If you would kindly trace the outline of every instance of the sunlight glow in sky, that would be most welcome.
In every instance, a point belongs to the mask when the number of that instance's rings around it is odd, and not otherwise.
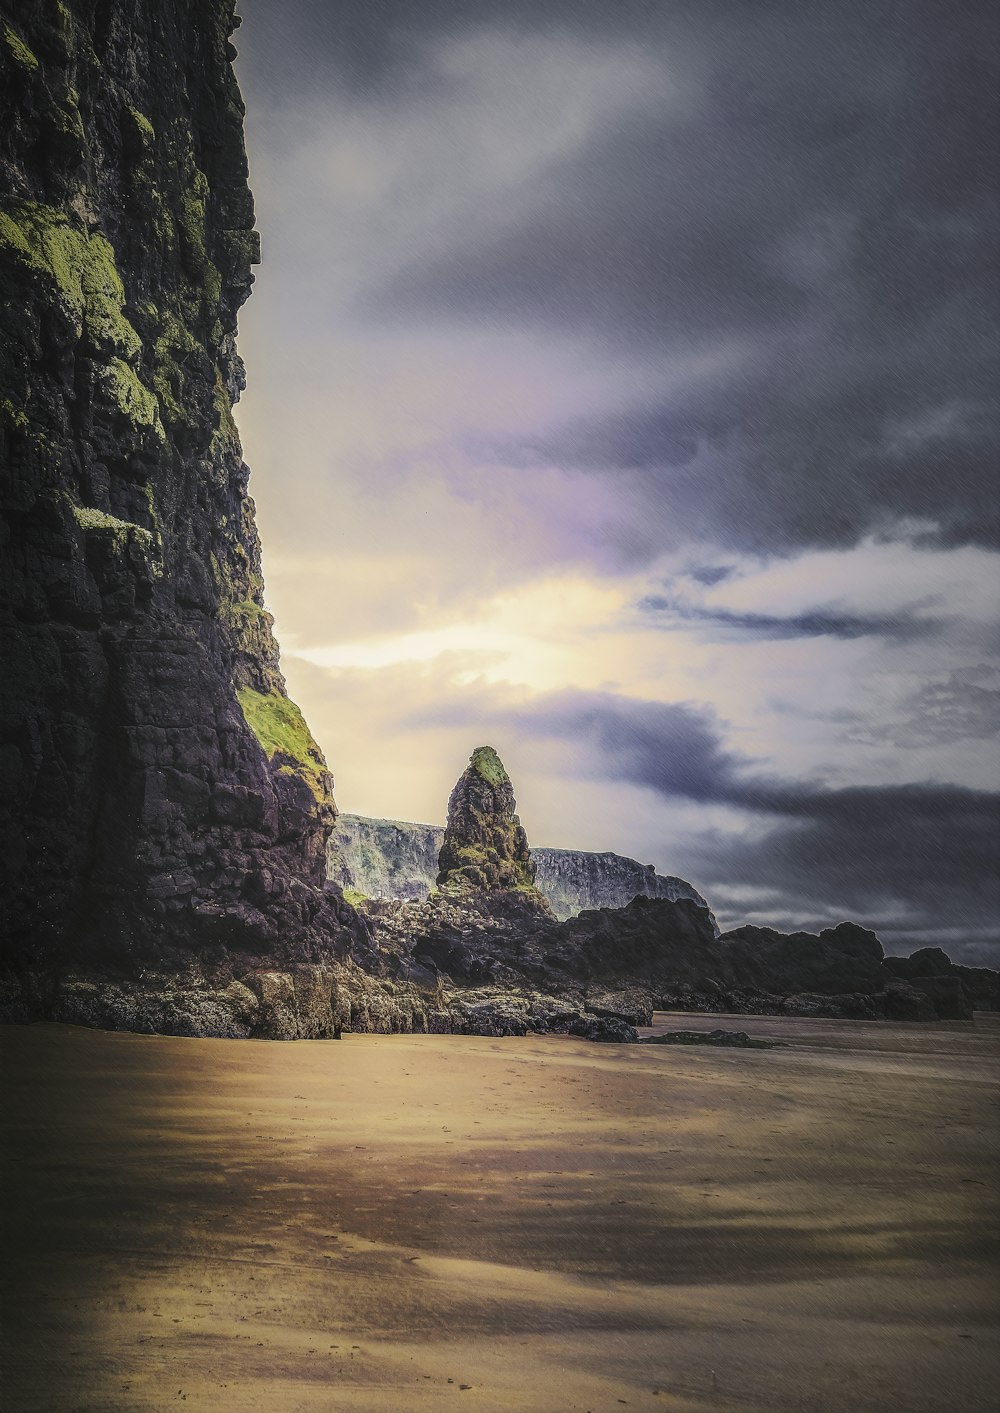
[[[289,684],[330,761],[344,810],[437,822],[472,747],[489,740],[508,765],[531,842],[625,852],[696,883],[724,921],[813,927],[851,917],[875,926],[893,951],[941,938],[971,958],[996,941],[997,716],[996,331],[988,214],[995,189],[981,39],[971,13],[926,9],[901,33],[891,3],[776,4],[762,14],[731,4],[581,6],[558,0],[472,0],[469,4],[294,0],[279,9],[245,0],[237,69],[248,105],[248,152],[265,257],[239,332],[249,386],[237,410],[258,508],[267,590]]]

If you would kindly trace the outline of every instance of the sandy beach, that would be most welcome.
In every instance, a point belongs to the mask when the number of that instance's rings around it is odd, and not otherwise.
[[[754,1410],[840,1413],[993,1409],[997,1397],[998,1017],[972,1023],[919,1026],[738,1017],[728,1025],[789,1043],[775,1051],[594,1045],[572,1039],[346,1035],[341,1042],[268,1043],[146,1037],[44,1025],[3,1030],[5,1410],[54,1410],[366,1410]],[[656,1016],[661,1027],[712,1029],[725,1019]]]

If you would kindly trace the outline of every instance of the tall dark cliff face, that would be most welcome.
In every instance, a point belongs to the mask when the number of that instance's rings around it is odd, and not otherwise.
[[[325,843],[335,818],[331,781],[322,755],[286,691],[263,598],[258,537],[232,407],[245,381],[235,342],[238,309],[249,294],[258,247],[242,132],[243,106],[232,68],[233,0],[23,0],[10,22],[0,20],[0,274],[3,296],[0,365],[0,539],[3,647],[0,760],[3,814],[1,935],[14,968],[60,961],[174,966],[192,951],[215,959],[322,958],[346,948],[355,916],[325,884]]]

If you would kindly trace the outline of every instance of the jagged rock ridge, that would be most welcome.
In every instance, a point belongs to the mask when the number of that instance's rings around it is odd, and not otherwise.
[[[325,844],[335,816],[330,773],[297,707],[288,699],[263,598],[259,545],[232,406],[245,381],[235,344],[237,311],[249,293],[258,247],[242,132],[244,110],[232,68],[233,0],[28,1],[0,33],[0,276],[3,292],[0,415],[3,679],[0,724],[2,819],[0,927],[8,976],[73,962],[172,970],[201,958],[223,982],[261,959],[313,960],[342,952],[356,941],[357,918],[325,883]]]
[[[345,813],[339,815],[329,844],[328,875],[342,887],[376,899],[422,900],[436,884],[438,858],[444,839],[444,826],[376,819]],[[536,885],[561,921],[587,909],[625,906],[634,896],[652,896],[674,901],[687,898],[708,910],[707,901],[684,879],[656,874],[654,867],[609,851],[592,852],[531,846],[531,857],[536,867]]]

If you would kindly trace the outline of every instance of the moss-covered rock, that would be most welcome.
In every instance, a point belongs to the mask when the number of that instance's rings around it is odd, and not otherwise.
[[[111,243],[101,234],[83,232],[67,213],[43,203],[16,201],[0,212],[0,251],[49,284],[48,294],[70,323],[76,338],[85,337],[96,351],[111,353],[117,358],[135,364],[141,351],[141,339],[124,312],[124,289]]]
[[[244,717],[269,760],[280,770],[293,772],[306,781],[319,802],[329,797],[329,774],[324,756],[315,741],[297,705],[281,692],[262,693],[249,688],[242,688],[237,695]]]
[[[14,63],[29,74],[38,70],[39,66],[38,58],[12,26],[4,22],[2,29],[3,42]]]
[[[349,905],[325,887],[325,842],[335,819],[331,784],[322,754],[286,693],[270,616],[264,608],[259,542],[233,406],[245,382],[235,343],[238,315],[259,253],[242,136],[242,104],[231,65],[232,0],[45,0],[0,26],[0,381],[0,493],[5,709],[0,716],[0,777],[12,787],[0,804],[0,931],[7,967],[61,956],[67,947],[133,976],[225,950],[232,968],[281,972],[307,959],[318,964],[366,942]],[[157,1025],[196,1025],[192,1019],[159,1007]]]
[[[438,887],[454,889],[503,890],[521,887],[534,890],[535,872],[525,832],[516,813],[516,804],[510,779],[495,750],[487,745],[473,750],[469,765],[456,784],[449,801],[447,826],[439,858]]]

